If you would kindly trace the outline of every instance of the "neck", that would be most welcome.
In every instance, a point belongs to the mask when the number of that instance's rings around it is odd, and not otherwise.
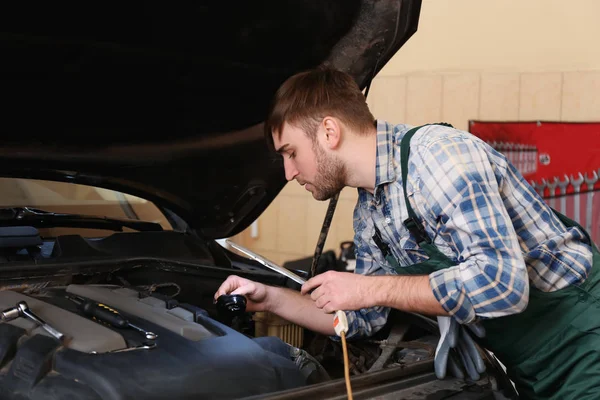
[[[357,188],[362,188],[373,194],[376,180],[377,133],[374,126],[372,131],[367,134],[358,135],[354,134],[352,140],[348,142],[348,147],[346,152],[345,161],[347,173],[347,179],[346,186]]]

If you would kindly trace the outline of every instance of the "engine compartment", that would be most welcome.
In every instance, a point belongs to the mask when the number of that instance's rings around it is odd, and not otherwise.
[[[332,380],[309,381],[292,359],[274,351],[260,339],[273,339],[271,330],[259,329],[260,313],[244,313],[234,317],[220,313],[213,297],[220,284],[232,273],[263,283],[297,289],[298,285],[286,277],[266,269],[256,262],[231,252],[212,241],[203,242],[184,233],[168,232],[118,233],[102,239],[75,237],[45,238],[39,249],[39,258],[20,251],[6,257],[0,265],[0,309],[5,310],[24,300],[33,312],[67,337],[63,343],[25,317],[0,324],[0,399],[150,399],[245,398],[302,399],[323,398],[326,391],[330,399],[345,393],[342,345],[331,338],[306,330],[281,331],[280,337],[290,344],[298,343],[327,373]],[[466,382],[453,379],[438,381],[433,374],[432,358],[438,338],[437,328],[413,316],[392,310],[386,326],[372,338],[348,342],[350,373],[358,383],[357,389],[372,390],[382,385],[401,385],[396,393],[384,398],[421,398],[428,393],[461,393],[474,390],[485,398],[507,384],[491,369],[479,382]],[[139,329],[118,328],[90,319],[73,300],[73,296],[101,304],[118,311]],[[150,341],[138,330],[154,333],[158,338]]]
[[[26,301],[32,311],[67,337],[62,343],[33,322],[21,317],[0,325],[0,360],[2,367],[0,374],[0,399],[62,399],[71,397],[79,399],[116,399],[135,398],[156,399],[175,398],[180,399],[209,397],[228,398],[239,398],[240,394],[250,395],[277,391],[302,386],[305,380],[294,363],[265,350],[245,335],[209,317],[206,311],[190,305],[169,306],[167,301],[153,296],[144,296],[132,289],[114,285],[69,285],[65,288],[51,288],[37,298],[13,291],[0,291],[0,305],[5,309],[20,301]],[[66,298],[65,294],[74,294],[115,308],[133,324],[158,336],[154,348],[135,348],[147,344],[146,338],[134,329],[117,329],[95,321],[80,313],[76,304]]]

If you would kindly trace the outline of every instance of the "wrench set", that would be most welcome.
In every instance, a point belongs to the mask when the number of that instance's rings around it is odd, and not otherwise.
[[[542,196],[548,203],[553,208],[582,225],[590,234],[594,242],[600,243],[600,193],[595,193],[600,190],[600,168],[598,170],[584,173],[580,172],[574,175],[564,175],[561,177],[554,177],[550,179],[542,179],[541,182],[529,181],[536,192]]]
[[[534,173],[537,171],[537,166],[538,150],[536,146],[532,145],[519,143],[501,142],[492,141],[487,143],[492,147],[499,152],[503,153],[512,164],[524,175]]]

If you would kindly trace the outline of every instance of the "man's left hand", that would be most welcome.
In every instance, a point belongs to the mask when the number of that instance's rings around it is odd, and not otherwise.
[[[316,306],[328,313],[332,313],[339,310],[349,311],[365,308],[374,305],[374,297],[377,291],[375,287],[376,280],[372,277],[346,272],[341,272],[329,271],[318,275],[308,280],[302,287],[300,292],[304,295],[312,291],[310,295]]]

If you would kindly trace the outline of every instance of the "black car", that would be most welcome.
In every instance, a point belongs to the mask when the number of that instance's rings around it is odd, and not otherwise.
[[[232,237],[247,228],[269,205],[286,183],[281,161],[270,155],[264,142],[262,126],[271,98],[284,79],[299,71],[324,64],[348,71],[363,89],[418,28],[421,0],[378,0],[292,1],[164,3],[80,3],[3,4],[0,33],[3,108],[0,153],[0,298],[3,321],[0,325],[0,399],[198,399],[202,398],[339,399],[346,396],[341,345],[330,338],[303,330],[288,341],[299,345],[324,368],[331,379],[299,384],[298,366],[258,345],[254,338],[260,335],[258,316],[245,312],[242,304],[214,304],[213,294],[226,277],[233,273],[265,283],[299,289],[298,283],[222,245],[221,239]],[[476,382],[451,378],[437,380],[433,372],[433,355],[439,334],[434,321],[414,315],[393,312],[385,328],[372,338],[348,342],[355,399],[499,399],[513,396],[512,386],[493,357],[486,352],[487,372]]]

